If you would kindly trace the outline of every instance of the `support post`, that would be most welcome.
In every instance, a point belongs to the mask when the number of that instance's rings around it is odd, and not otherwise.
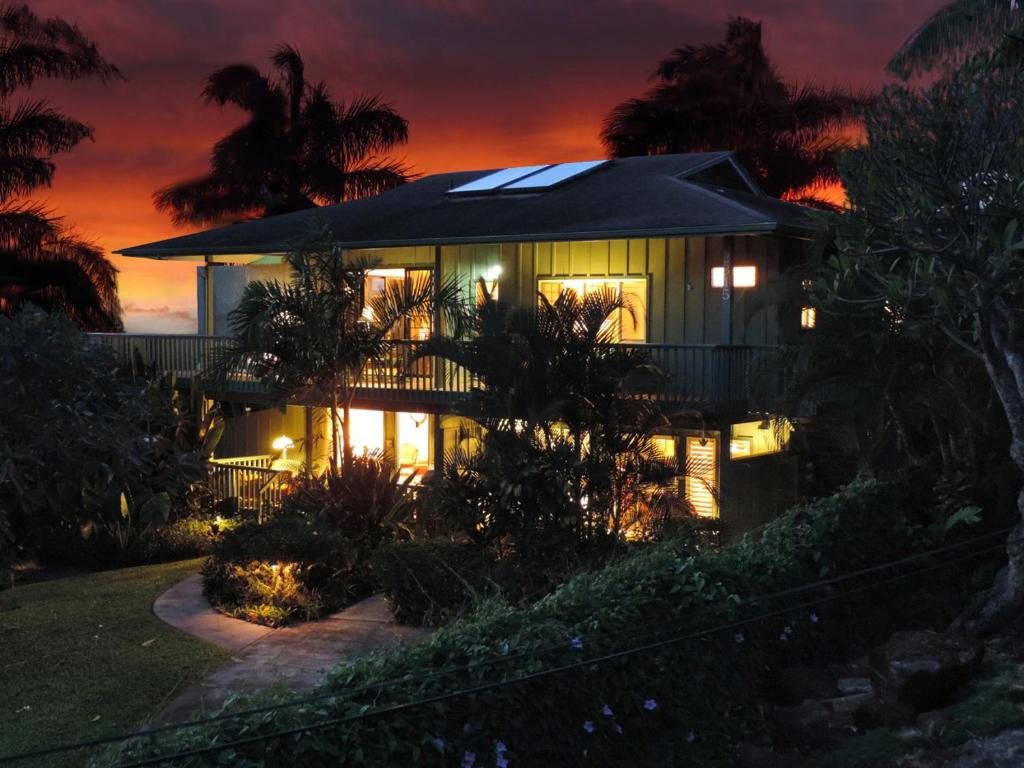
[[[731,346],[733,338],[732,307],[733,277],[733,265],[732,261],[734,242],[734,237],[726,236],[723,243],[723,276],[722,299],[722,344]]]

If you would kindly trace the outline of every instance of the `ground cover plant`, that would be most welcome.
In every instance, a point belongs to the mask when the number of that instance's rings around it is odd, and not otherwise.
[[[223,759],[250,766],[268,766],[299,758],[310,766],[406,764],[439,765],[719,765],[737,740],[764,738],[758,685],[793,654],[839,653],[853,641],[850,625],[857,622],[856,643],[884,638],[895,621],[944,622],[974,578],[984,580],[992,573],[972,562],[952,577],[929,574],[931,603],[903,584],[745,626],[728,629],[649,652],[589,665],[586,661],[670,631],[691,631],[762,612],[755,596],[833,576],[914,552],[955,535],[961,526],[933,519],[929,502],[892,483],[865,480],[831,497],[794,511],[718,553],[694,554],[692,548],[670,540],[596,572],[580,575],[525,610],[495,602],[416,646],[370,657],[338,669],[321,692],[336,691],[339,697],[238,721],[226,721],[191,734],[128,750],[121,757],[171,753],[186,747],[206,747],[326,721],[330,724],[300,735],[269,739],[192,758],[186,765],[216,765]],[[488,684],[582,661],[577,669],[515,685],[490,688],[382,717],[330,723],[381,706]],[[451,675],[416,676],[475,662],[479,665]],[[404,684],[379,688],[379,682],[413,676]],[[114,765],[110,755],[96,765]]]
[[[399,482],[395,466],[380,456],[354,457],[346,470],[339,474],[330,471],[319,477],[302,479],[285,500],[281,511],[264,523],[252,519],[226,533],[213,544],[211,558],[203,565],[204,591],[216,607],[232,616],[274,626],[293,621],[319,618],[370,595],[376,586],[370,564],[373,552],[384,544],[410,536],[406,524],[412,512],[411,497],[407,486]]]
[[[0,595],[0,754],[28,751],[56,744],[124,732],[151,718],[178,692],[201,679],[227,658],[227,653],[168,626],[152,614],[152,601],[166,590],[197,570],[199,561],[189,561],[124,569],[21,586]],[[84,764],[88,755],[79,753],[20,764],[32,768],[57,765],[73,767]]]

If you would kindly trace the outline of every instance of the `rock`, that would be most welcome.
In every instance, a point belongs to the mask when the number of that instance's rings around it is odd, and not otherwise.
[[[841,694],[845,696],[849,696],[861,694],[874,694],[874,687],[870,679],[866,677],[847,677],[836,680],[836,685]]]
[[[971,679],[978,669],[984,654],[984,646],[979,642],[962,636],[942,634],[930,631],[906,631],[894,633],[885,644],[873,650],[869,655],[870,670],[883,703],[907,705],[916,712],[923,712],[943,707],[953,702],[960,688]]]
[[[1024,764],[1024,730],[1017,729],[1004,731],[994,736],[971,740],[957,749],[955,757],[948,763],[950,768],[1018,768]]]
[[[880,727],[897,727],[912,724],[915,719],[915,712],[909,705],[898,702],[890,702],[880,701],[876,696],[871,701],[862,706],[852,713],[853,726],[861,730],[868,730]]]
[[[793,665],[779,670],[776,677],[776,684],[774,692],[776,703],[787,706],[796,706],[809,699],[825,699],[835,697],[839,691],[836,687],[834,678],[827,670],[800,665]]]

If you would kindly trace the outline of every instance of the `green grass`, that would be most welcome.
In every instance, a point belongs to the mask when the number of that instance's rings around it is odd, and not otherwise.
[[[0,593],[0,755],[114,734],[133,729],[154,715],[182,689],[204,677],[229,656],[226,652],[167,626],[152,613],[152,601],[165,590],[198,570],[201,559],[125,569],[29,585]],[[77,753],[35,762],[15,763],[19,766],[82,765],[90,755]]]

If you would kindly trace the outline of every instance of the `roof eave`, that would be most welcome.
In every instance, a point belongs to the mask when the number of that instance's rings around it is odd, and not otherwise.
[[[781,224],[776,221],[768,220],[739,226],[729,225],[613,230],[582,231],[563,233],[535,233],[515,235],[486,235],[459,237],[352,241],[339,240],[335,245],[348,249],[404,247],[440,245],[459,245],[504,243],[586,241],[609,239],[631,239],[682,236],[763,234],[771,231],[801,236],[814,234],[817,230],[813,226],[801,227]],[[197,257],[220,255],[259,255],[287,253],[289,246],[282,244],[270,244],[265,246],[239,246],[164,248],[135,247],[118,250],[113,253],[128,257],[160,259],[190,256]]]

